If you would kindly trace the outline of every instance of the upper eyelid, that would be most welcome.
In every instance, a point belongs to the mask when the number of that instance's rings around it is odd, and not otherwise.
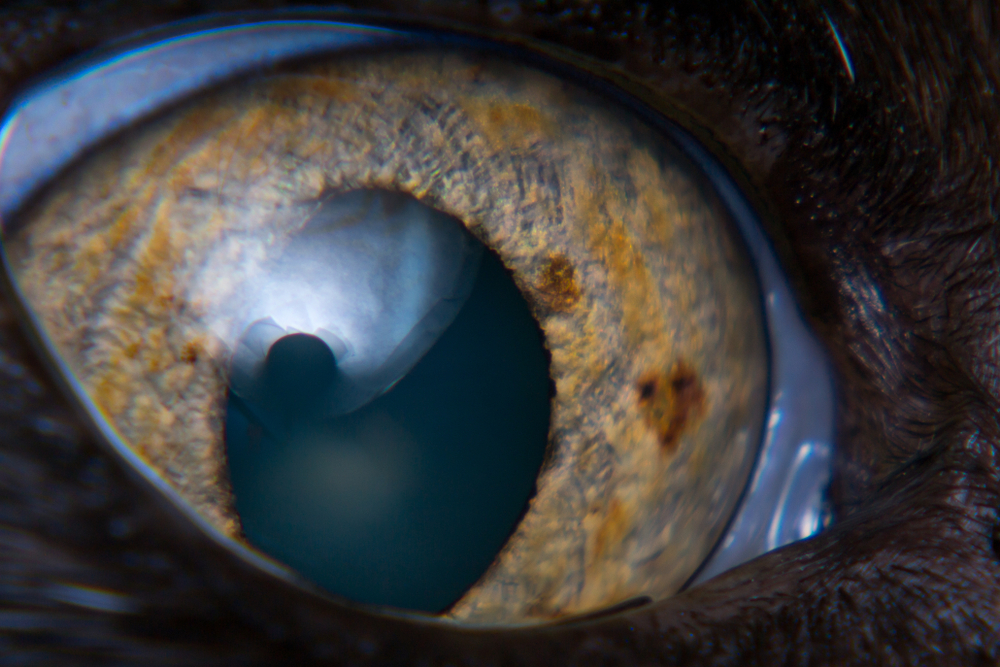
[[[703,169],[712,172],[717,191],[738,222],[758,266],[773,345],[779,338],[786,341],[771,348],[778,352],[773,371],[779,380],[772,385],[799,387],[772,395],[769,424],[761,459],[769,465],[757,468],[748,491],[748,499],[768,505],[769,511],[746,511],[751,503],[744,502],[727,535],[743,540],[737,549],[722,552],[695,578],[698,582],[789,541],[782,535],[781,522],[790,519],[777,510],[797,488],[796,467],[806,446],[821,459],[829,462],[832,426],[832,390],[827,367],[800,368],[795,359],[801,355],[822,357],[822,351],[792,306],[793,298],[752,210],[718,161],[685,132],[672,135]],[[131,110],[107,115],[96,131],[84,133],[76,143],[66,142],[70,148],[63,151],[62,160],[23,171],[29,175],[12,181],[19,187],[7,188],[7,160],[0,161],[0,179],[6,186],[0,193],[0,215],[14,211],[35,186],[45,183],[83,147],[181,97],[259,66],[261,60],[251,53],[247,59],[219,68],[209,68],[186,78],[187,84],[156,95],[132,92],[138,102]],[[317,21],[275,21],[289,30],[287,57],[306,55],[312,47],[316,53],[330,50],[329,38],[321,35],[312,43],[296,34],[305,26],[317,26]],[[795,423],[794,414],[818,405],[822,414],[804,427]],[[402,33],[384,32],[376,41],[402,43]],[[58,101],[58,83],[42,91]],[[221,37],[228,34],[214,27],[210,32],[196,32],[186,38],[209,33]],[[327,22],[320,34],[334,26],[340,31],[344,25]],[[821,476],[806,481],[805,491],[809,491]],[[11,149],[10,132],[5,132],[5,149]],[[156,54],[155,50],[142,50],[135,56]],[[253,29],[253,25],[234,27],[231,31]],[[53,123],[52,116],[41,116],[46,122]],[[365,38],[347,46],[363,45]],[[31,98],[18,112],[30,106]],[[276,49],[272,43],[271,60]],[[116,111],[114,103],[107,110]],[[95,72],[107,66],[94,67]]]

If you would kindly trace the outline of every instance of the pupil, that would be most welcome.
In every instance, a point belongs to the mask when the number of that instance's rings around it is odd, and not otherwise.
[[[235,504],[247,541],[333,593],[358,602],[432,612],[443,612],[482,576],[509,537],[529,501],[548,442],[550,395],[548,361],[540,331],[512,278],[497,257],[482,247],[478,268],[459,278],[472,284],[457,291],[469,297],[417,362],[367,403],[345,412],[339,396],[351,396],[351,360],[365,340],[340,338],[328,332],[283,334],[278,317],[260,319],[243,333],[246,348],[259,350],[256,364],[240,361],[241,380],[231,380],[225,427],[227,455]],[[437,224],[452,235],[458,222],[434,211]],[[421,348],[405,336],[394,353]],[[306,246],[321,247],[326,237],[313,235]],[[390,292],[405,301],[409,288]],[[400,317],[390,302],[386,317]],[[462,227],[467,242],[478,244]],[[381,207],[391,213],[400,207]]]

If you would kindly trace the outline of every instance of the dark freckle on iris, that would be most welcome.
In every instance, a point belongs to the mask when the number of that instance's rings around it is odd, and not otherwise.
[[[180,356],[181,360],[189,364],[193,364],[196,363],[199,357],[200,347],[196,342],[189,342],[184,347]]]
[[[656,371],[645,373],[637,382],[639,408],[643,411],[647,425],[656,431],[661,447],[668,452],[673,452],[686,428],[690,426],[703,415],[705,407],[705,392],[694,369],[683,360],[678,360],[667,375]]]
[[[548,259],[542,271],[536,286],[541,304],[552,311],[561,312],[571,309],[580,299],[580,291],[575,278],[575,269],[568,258],[560,254],[552,254]]]
[[[640,382],[640,402],[651,400],[656,393],[658,384],[657,380],[655,378]]]

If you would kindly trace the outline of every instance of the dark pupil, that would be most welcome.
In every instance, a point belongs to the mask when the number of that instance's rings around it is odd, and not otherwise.
[[[550,389],[547,358],[537,324],[501,261],[485,251],[469,297],[451,324],[416,365],[389,390],[355,411],[331,417],[327,399],[344,380],[329,345],[317,336],[297,332],[277,339],[267,352],[260,391],[243,396],[231,389],[226,418],[226,442],[234,500],[248,541],[330,591],[359,602],[436,612],[446,609],[487,570],[525,509],[548,443]]]

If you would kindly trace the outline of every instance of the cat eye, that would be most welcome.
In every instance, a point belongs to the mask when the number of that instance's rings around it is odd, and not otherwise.
[[[109,446],[237,556],[252,553],[289,582],[376,607],[424,612],[447,623],[502,626],[542,622],[656,600],[823,527],[831,457],[833,405],[830,370],[801,317],[754,210],[729,171],[668,105],[654,107],[627,94],[596,66],[530,47],[436,32],[297,20],[185,29],[100,55],[26,92],[9,112],[0,135],[0,211],[6,276],[33,336]]]

